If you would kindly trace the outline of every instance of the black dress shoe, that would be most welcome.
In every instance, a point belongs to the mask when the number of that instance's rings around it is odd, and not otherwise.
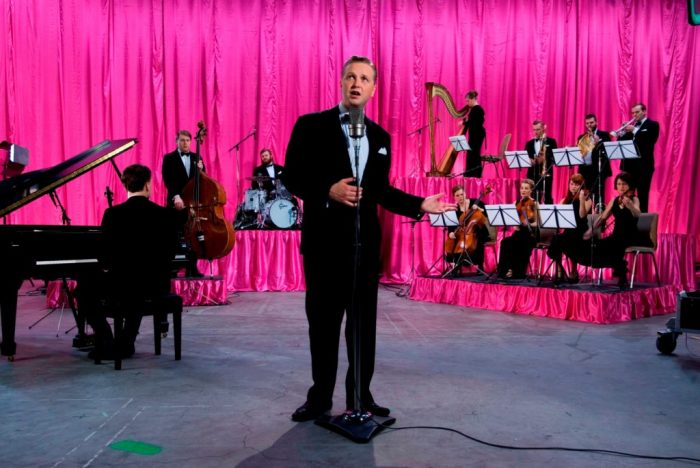
[[[99,351],[96,349],[92,349],[88,354],[88,359],[93,360],[93,361],[97,359],[105,361],[111,361],[115,360],[115,354],[112,350],[104,351]]]
[[[316,419],[325,414],[330,408],[325,409],[316,406],[306,401],[303,405],[296,409],[294,413],[292,414],[291,419],[296,422],[303,422]]]
[[[390,414],[390,409],[386,407],[383,407],[379,405],[374,402],[373,402],[368,405],[367,404],[365,410],[375,415],[383,417],[388,417]]]

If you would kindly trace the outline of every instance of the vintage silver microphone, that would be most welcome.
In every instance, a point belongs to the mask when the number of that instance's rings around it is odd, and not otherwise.
[[[350,108],[349,112],[350,118],[349,137],[353,139],[356,146],[359,146],[359,140],[365,136],[365,132],[366,128],[364,121],[364,108]]]

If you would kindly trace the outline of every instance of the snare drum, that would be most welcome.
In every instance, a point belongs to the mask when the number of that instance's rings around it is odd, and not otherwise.
[[[298,217],[298,209],[293,200],[283,199],[279,199],[266,203],[265,212],[265,224],[271,227],[275,227],[283,229],[290,228],[296,224]]]
[[[244,211],[260,213],[264,211],[266,205],[267,195],[264,190],[253,189],[249,189],[245,191]]]

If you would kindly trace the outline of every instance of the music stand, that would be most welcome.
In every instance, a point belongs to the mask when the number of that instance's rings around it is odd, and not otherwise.
[[[576,215],[573,204],[561,204],[557,205],[539,205],[540,217],[540,225],[542,228],[557,229],[575,229],[577,226]],[[549,271],[549,270],[554,262],[552,259],[544,272]],[[538,284],[542,282],[543,276],[540,276]],[[542,264],[540,261],[539,267],[541,268]]]
[[[574,211],[574,206],[571,204],[561,204],[557,205],[539,205],[541,228],[560,229],[571,229],[577,227],[576,218]]]
[[[458,135],[456,136],[450,136],[449,139],[450,142],[456,152],[467,151],[472,150],[468,143],[464,135]]]
[[[444,235],[445,239],[443,242],[443,247],[445,243],[448,235],[448,228],[458,226],[459,224],[455,211],[447,211],[447,212],[436,214],[429,214],[430,225],[433,227],[442,227],[444,230]],[[431,265],[426,271],[426,275],[434,268],[440,260],[446,261],[443,252]],[[446,265],[443,265],[443,275],[446,270]]]
[[[495,204],[493,205],[485,205],[485,211],[490,224],[495,227],[502,226],[503,228],[503,236],[505,239],[505,232],[508,226],[519,226],[521,223],[520,217],[515,204]],[[497,259],[497,264],[500,259]]]
[[[641,157],[637,150],[633,140],[622,140],[624,141],[604,142],[604,147],[609,160],[615,160],[638,159]]]
[[[554,158],[555,165],[559,167],[564,167],[584,164],[583,158],[580,149],[577,147],[565,147],[563,148],[557,148],[552,150]]]
[[[505,154],[509,169],[520,169],[532,167],[532,163],[527,152],[528,151],[506,151]]]

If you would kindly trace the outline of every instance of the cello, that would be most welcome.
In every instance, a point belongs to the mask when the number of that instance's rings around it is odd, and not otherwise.
[[[235,240],[233,225],[225,220],[223,209],[226,202],[226,194],[223,186],[200,171],[198,164],[194,164],[194,175],[186,185],[183,190],[182,198],[188,210],[188,218],[184,231],[186,240],[199,259],[211,260],[223,257],[232,251]],[[196,137],[196,161],[200,161],[200,146],[207,131],[203,121],[199,121]]]
[[[459,255],[465,252],[470,256],[474,254],[479,245],[479,239],[478,232],[487,224],[487,217],[478,209],[471,209],[462,214],[459,219],[459,226],[455,231],[455,240],[448,237],[445,242],[444,251],[446,255]],[[478,205],[486,195],[493,191],[491,185],[487,184],[474,204]]]

